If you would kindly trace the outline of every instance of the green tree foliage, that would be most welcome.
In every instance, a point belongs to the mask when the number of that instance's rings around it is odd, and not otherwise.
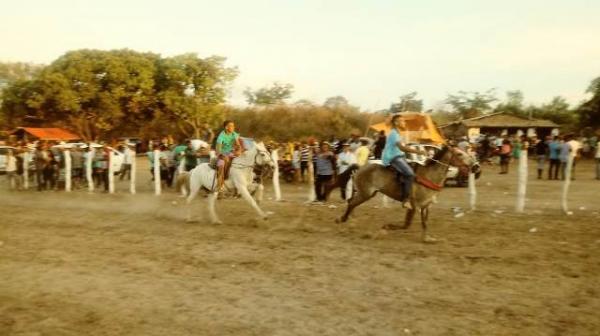
[[[255,105],[264,106],[281,104],[285,103],[285,100],[290,98],[293,93],[293,85],[289,84],[273,83],[272,85],[255,90],[248,88],[243,92],[249,105]]]
[[[223,117],[223,108],[221,105],[225,102],[227,86],[236,78],[238,72],[236,68],[225,68],[225,58],[216,56],[202,59],[195,54],[186,54],[160,60],[157,84],[158,97],[162,111],[172,120],[177,122],[182,132],[188,136],[199,137],[206,124],[213,124]]]
[[[423,101],[420,99],[416,99],[418,92],[411,92],[400,96],[400,102],[396,103],[392,103],[389,109],[390,113],[407,112],[407,111],[414,112],[422,112],[423,106]]]
[[[231,108],[227,113],[227,117],[235,121],[240,132],[244,135],[266,140],[273,139],[283,141],[304,139],[308,137],[315,137],[319,139],[328,139],[332,136],[343,138],[348,137],[350,133],[356,130],[365,131],[369,124],[370,114],[361,112],[357,108],[350,105],[334,105],[322,106],[305,104],[277,105],[269,107],[252,107],[241,109]]]
[[[137,135],[143,132],[154,134],[158,128],[172,133],[175,124],[181,126],[189,135],[198,133],[204,123],[212,121],[222,113],[220,105],[225,101],[226,88],[238,71],[224,66],[225,59],[220,57],[199,58],[194,54],[186,54],[169,58],[162,58],[157,54],[137,52],[125,49],[108,51],[92,50],[79,50],[66,53],[30,79],[16,81],[6,88],[1,111],[9,128],[23,124],[26,116],[34,116],[45,121],[46,125],[64,126],[73,129],[85,139],[95,139],[101,136],[107,137],[119,135]]]
[[[579,118],[579,127],[590,127],[596,129],[600,129],[600,77],[596,77],[590,84],[586,92],[592,94],[592,97],[581,105],[578,110]]]
[[[445,102],[453,108],[453,113],[460,119],[466,119],[480,116],[491,111],[491,103],[497,101],[495,94],[495,89],[491,89],[483,93],[460,91],[456,94],[449,94]]]

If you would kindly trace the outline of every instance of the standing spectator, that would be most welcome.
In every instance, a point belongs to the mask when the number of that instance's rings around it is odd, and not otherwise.
[[[561,174],[561,180],[564,180],[566,175],[566,171],[568,160],[570,153],[570,148],[569,141],[571,140],[570,135],[565,135],[564,140],[560,145],[560,153],[559,157],[561,164],[560,168]]]
[[[123,154],[123,160],[121,170],[119,174],[119,180],[123,180],[124,176],[125,177],[129,180],[131,179],[131,174],[132,162],[135,158],[135,153],[133,149],[131,148],[135,148],[135,144],[133,143],[127,142],[124,149]]]
[[[367,144],[368,144],[367,140],[361,139],[361,145],[356,151],[356,162],[358,166],[362,166],[367,165],[370,152],[368,147]]]
[[[315,186],[317,201],[324,202],[326,201],[326,194],[325,190],[326,184],[331,183],[335,176],[335,172],[336,162],[334,153],[331,150],[330,145],[326,142],[322,142],[320,148],[320,152],[316,156],[316,173]]]
[[[187,147],[184,152],[185,167],[185,171],[190,171],[196,167],[198,162],[197,161],[197,155],[196,151],[193,147],[191,141],[187,141]]]
[[[560,139],[558,136],[555,136],[553,140],[548,144],[548,153],[550,160],[550,164],[548,174],[548,180],[558,180],[560,165],[561,164],[560,157],[561,148]]]
[[[44,143],[38,143],[38,144],[33,154],[35,164],[36,174],[37,190],[40,191],[46,190],[48,182],[45,178],[44,172],[46,168],[50,161],[50,154],[47,150],[47,145]]]
[[[174,179],[176,170],[178,166],[175,157],[174,145],[170,145],[172,146],[166,147],[165,153],[166,151],[168,172],[167,185],[169,187],[171,187]]]
[[[72,178],[74,187],[77,188],[81,185],[84,175],[84,158],[83,153],[79,147],[74,146],[71,152],[72,174]]]
[[[305,183],[305,175],[308,169],[310,150],[307,144],[308,143],[303,142],[300,151],[300,165],[301,181]]]
[[[570,151],[569,152],[573,162],[572,166],[571,175],[571,179],[575,181],[575,170],[576,164],[579,159],[581,156],[582,146],[581,142],[577,141],[574,135],[570,135],[572,136],[568,142]]]
[[[351,165],[355,165],[357,162],[356,155],[352,152],[351,147],[349,143],[342,144],[343,151],[339,154],[337,159],[338,175],[344,173]],[[342,185],[340,185],[341,193],[342,200],[346,200],[346,185],[348,181]]]
[[[213,141],[215,137],[215,134],[212,129],[208,123],[205,123],[203,126],[203,131],[202,140],[209,144],[211,144]]]
[[[169,153],[167,145],[161,144],[159,148],[160,149],[159,156],[159,162],[160,168],[159,166],[161,185],[164,188],[169,182]]]
[[[538,179],[542,179],[543,170],[545,165],[545,161],[548,155],[548,144],[550,140],[550,137],[547,137],[545,142],[543,139],[537,139],[537,141],[535,145],[535,150],[538,166],[537,164]]]
[[[99,187],[103,183],[105,192],[108,192],[108,164],[109,166],[108,150],[109,150],[105,144],[103,144],[102,148],[98,148],[95,152],[95,155],[93,159],[93,167],[94,171],[95,183],[96,187]]]
[[[511,143],[508,139],[504,139],[502,142],[502,147],[501,145],[499,156],[500,154],[500,166],[501,170],[500,174],[507,174],[509,169],[509,164],[512,151]]]
[[[12,149],[8,149],[6,157],[6,173],[8,185],[10,190],[16,189],[20,189],[20,186],[17,181],[17,169],[18,165],[17,158],[15,154]]]
[[[358,131],[353,131],[351,135],[351,137],[349,141],[350,149],[354,154],[358,148],[359,148],[361,144],[360,139],[360,135]]]
[[[376,160],[380,160],[382,156],[382,153],[386,143],[386,137],[385,133],[382,129],[379,133],[374,145],[374,156]]]
[[[294,146],[294,149],[292,155],[292,166],[295,172],[295,176],[293,180],[298,181],[298,177],[300,176],[301,166],[301,153],[300,146],[297,142]]]
[[[596,141],[595,151],[596,169],[596,179],[599,180],[600,180],[600,139]]]
[[[179,169],[181,162],[184,158],[185,151],[187,148],[186,142],[182,142],[175,147],[173,151],[176,164],[176,166]],[[185,161],[184,164],[185,166]]]

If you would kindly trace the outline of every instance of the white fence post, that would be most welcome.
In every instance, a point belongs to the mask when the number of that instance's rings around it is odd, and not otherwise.
[[[113,149],[109,149],[108,164],[108,181],[109,193],[112,194],[115,192],[114,183],[114,168],[112,162],[113,164],[114,158],[114,154],[112,150]]]
[[[273,185],[275,196],[275,200],[280,202],[281,198],[281,194],[279,176],[278,155],[278,149],[274,149],[272,152],[272,159],[274,162],[273,181]]]
[[[161,196],[161,187],[160,166],[160,151],[158,150],[154,150],[153,152],[154,174],[154,179],[155,195],[159,196],[160,194]]]
[[[94,189],[94,182],[92,176],[92,167],[93,159],[95,155],[95,150],[90,143],[89,148],[88,155],[86,158],[86,177],[88,184],[88,191],[93,193]]]
[[[72,171],[72,163],[70,151],[71,150],[65,149],[64,153],[65,167],[65,190],[66,192],[70,192],[72,188],[72,183],[71,185],[72,179],[71,173]]]
[[[521,213],[524,211],[525,203],[528,172],[528,164],[527,143],[525,142],[520,152],[518,171],[518,186],[517,193],[516,212]]]
[[[132,150],[129,149],[131,157],[130,184],[130,193],[132,194],[136,194],[136,151]]]

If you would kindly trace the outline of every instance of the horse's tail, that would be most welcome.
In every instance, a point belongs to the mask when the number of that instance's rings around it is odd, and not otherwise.
[[[190,173],[188,172],[181,172],[177,177],[176,181],[175,190],[180,190],[183,196],[187,196],[190,192]]]

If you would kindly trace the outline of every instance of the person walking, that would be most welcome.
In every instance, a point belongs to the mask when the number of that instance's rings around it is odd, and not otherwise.
[[[565,135],[564,140],[560,145],[560,151],[559,158],[561,163],[560,168],[561,175],[561,180],[565,179],[568,160],[570,153],[570,147],[569,143],[570,139],[570,135]]]
[[[569,150],[569,154],[572,159],[571,179],[575,181],[575,170],[576,164],[581,156],[582,148],[582,143],[576,139],[575,135],[571,135],[569,141],[568,141],[570,152]]]

